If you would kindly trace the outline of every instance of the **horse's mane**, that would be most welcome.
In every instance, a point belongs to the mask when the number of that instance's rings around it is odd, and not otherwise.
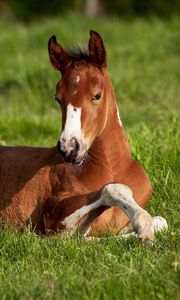
[[[68,55],[74,60],[79,61],[86,60],[84,61],[89,61],[89,57],[87,49],[81,47],[81,46],[77,46],[75,47],[67,50]]]

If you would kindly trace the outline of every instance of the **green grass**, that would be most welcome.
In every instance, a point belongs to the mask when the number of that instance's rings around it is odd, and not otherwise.
[[[60,113],[58,105],[54,102],[55,85],[59,77],[58,73],[51,68],[47,53],[47,40],[54,32],[65,47],[79,42],[86,46],[88,39],[88,30],[92,28],[100,32],[104,38],[108,55],[109,69],[117,97],[122,120],[128,134],[133,156],[140,161],[147,171],[151,179],[154,190],[152,198],[147,208],[152,215],[162,215],[167,219],[169,226],[168,232],[157,236],[156,243],[153,247],[141,246],[135,238],[125,241],[110,236],[106,241],[87,243],[79,238],[63,238],[58,236],[50,238],[43,238],[33,233],[27,228],[24,233],[19,233],[13,230],[7,229],[0,232],[0,300],[11,299],[135,299],[169,299],[176,300],[180,295],[180,291],[178,287],[180,282],[179,269],[180,260],[179,253],[179,168],[180,164],[179,145],[180,141],[178,112],[180,97],[180,41],[179,32],[180,22],[176,17],[167,23],[156,19],[149,21],[139,19],[129,22],[117,20],[91,20],[70,13],[65,17],[50,19],[28,25],[16,24],[12,26],[0,23],[0,52],[0,144],[7,145],[20,145],[54,146],[60,133]]]

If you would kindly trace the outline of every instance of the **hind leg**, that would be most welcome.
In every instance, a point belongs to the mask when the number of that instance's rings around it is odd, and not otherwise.
[[[155,233],[161,232],[167,230],[168,228],[167,222],[165,218],[158,216],[154,216],[156,217],[152,217],[152,224],[154,232]],[[137,235],[133,228],[132,224],[130,223],[127,225],[119,232],[118,239],[124,239],[126,240],[132,237],[133,236],[137,237]],[[107,239],[107,237],[88,236],[85,236],[86,241],[99,241]]]

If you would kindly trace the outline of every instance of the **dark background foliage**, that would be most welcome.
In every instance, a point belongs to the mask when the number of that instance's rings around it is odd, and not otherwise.
[[[116,0],[112,1],[106,0],[68,0],[70,1],[62,0],[5,0],[0,3],[0,14],[1,18],[8,20],[13,20],[17,19],[22,21],[27,22],[34,18],[65,13],[69,11],[76,11],[89,16],[99,16],[99,17],[111,15],[116,15],[120,17],[125,17],[125,18],[141,16],[146,17],[157,16],[163,18],[171,18],[172,15],[176,14],[180,14],[180,0]]]

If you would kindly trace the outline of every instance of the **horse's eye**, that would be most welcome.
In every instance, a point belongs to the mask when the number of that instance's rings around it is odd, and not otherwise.
[[[91,97],[92,102],[93,101],[97,101],[100,100],[101,96],[101,93],[100,92],[95,95],[96,96]]]

